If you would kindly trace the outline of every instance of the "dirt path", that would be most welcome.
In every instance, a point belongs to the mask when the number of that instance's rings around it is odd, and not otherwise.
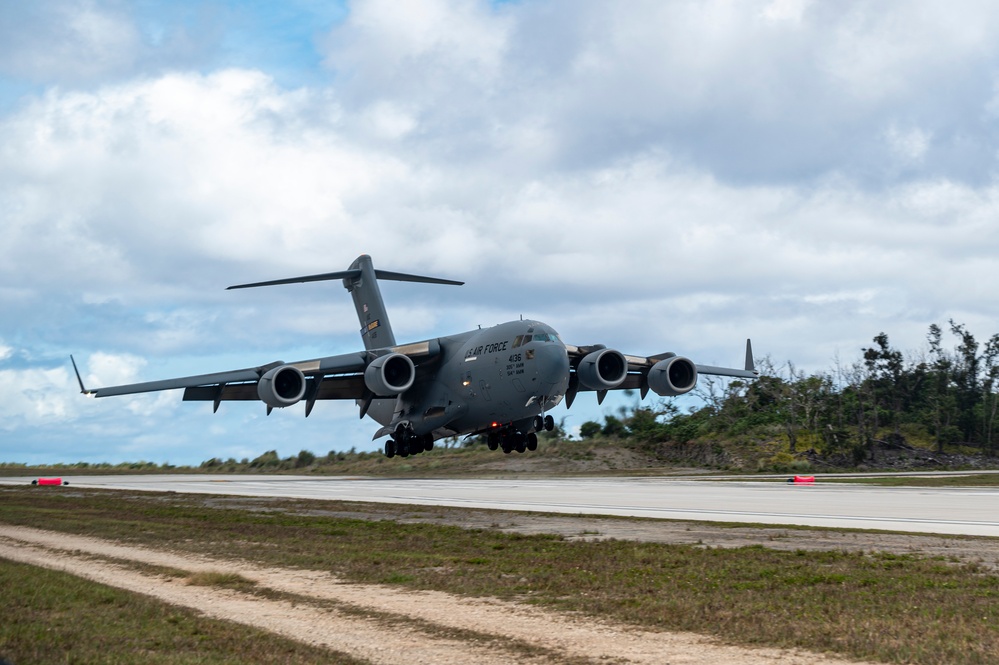
[[[465,598],[439,592],[407,591],[386,586],[343,583],[326,572],[263,568],[243,563],[121,545],[109,541],[0,524],[0,557],[63,571],[115,587],[149,595],[169,603],[194,608],[210,616],[262,628],[302,642],[322,645],[376,663],[509,663],[536,662],[696,664],[725,663],[779,665],[853,662],[805,652],[725,646],[695,634],[650,632],[551,612],[510,602]],[[220,588],[187,585],[183,581],[137,568],[141,564],[195,572],[234,572],[256,582],[256,587],[291,594],[295,598],[272,598]]]

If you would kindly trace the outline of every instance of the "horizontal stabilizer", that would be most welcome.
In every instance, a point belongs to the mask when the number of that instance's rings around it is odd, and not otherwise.
[[[335,280],[340,279],[356,279],[362,275],[361,268],[326,273],[245,284],[230,286],[228,290],[297,283],[302,283]],[[415,282],[448,285],[463,285],[465,282],[381,270],[375,269],[376,278],[385,280]]]
[[[361,269],[351,269],[349,270],[306,276],[297,277],[237,285],[226,287],[229,290],[286,284],[311,282],[333,280],[338,279],[355,278],[361,275]]]
[[[375,274],[378,279],[394,281],[400,281],[460,286],[465,282],[459,281],[400,273],[375,269]]]

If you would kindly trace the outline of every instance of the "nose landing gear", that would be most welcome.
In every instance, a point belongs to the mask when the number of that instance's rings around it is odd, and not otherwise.
[[[550,415],[543,416],[539,415],[535,417],[534,428],[536,432],[545,431],[554,431],[554,418]]]

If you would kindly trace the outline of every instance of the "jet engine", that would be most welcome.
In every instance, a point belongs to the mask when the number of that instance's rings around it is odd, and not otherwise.
[[[696,366],[689,359],[677,356],[658,361],[649,371],[647,379],[649,388],[660,396],[676,396],[684,394],[693,389],[696,384],[698,375]]]
[[[269,406],[279,408],[287,407],[296,403],[304,396],[306,385],[306,380],[303,373],[296,367],[289,365],[281,365],[265,373],[260,379],[257,385],[258,397]]]
[[[623,354],[613,349],[602,349],[590,353],[583,357],[577,368],[577,373],[581,383],[592,390],[606,390],[616,388],[627,378],[628,364]]]
[[[391,353],[375,359],[365,367],[364,378],[366,387],[375,395],[381,397],[397,395],[403,393],[413,385],[415,378],[415,365],[409,357],[400,353]]]

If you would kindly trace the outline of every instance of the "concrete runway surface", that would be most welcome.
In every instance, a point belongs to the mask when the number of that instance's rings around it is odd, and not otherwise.
[[[779,482],[696,480],[665,478],[451,479],[406,479],[257,475],[112,475],[104,476],[63,476],[71,487],[340,500],[590,515],[611,515],[666,519],[809,526],[999,537],[999,488],[892,488],[847,484],[823,484],[820,478],[815,486],[797,486]],[[31,477],[0,477],[0,485],[26,485]]]

